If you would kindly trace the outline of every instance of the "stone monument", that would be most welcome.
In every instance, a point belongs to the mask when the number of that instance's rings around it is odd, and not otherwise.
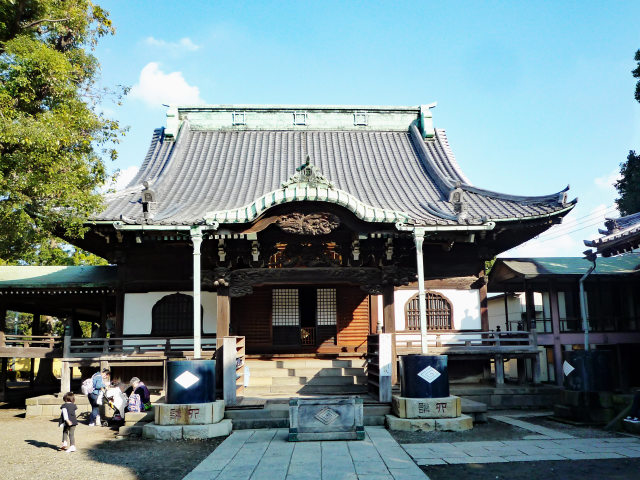
[[[363,399],[353,396],[342,397],[291,398],[289,404],[289,441],[343,440],[364,440],[364,426]]]

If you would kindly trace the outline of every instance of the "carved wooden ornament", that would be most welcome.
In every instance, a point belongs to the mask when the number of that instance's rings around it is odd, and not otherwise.
[[[330,233],[340,225],[340,221],[337,216],[329,213],[319,213],[305,214],[297,212],[281,216],[276,223],[281,230],[288,233],[303,235],[325,235]]]

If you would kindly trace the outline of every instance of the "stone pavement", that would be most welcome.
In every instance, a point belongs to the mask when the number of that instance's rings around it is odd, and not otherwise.
[[[492,415],[488,417],[535,433],[518,441],[486,441],[443,443],[406,444],[402,446],[419,465],[443,465],[448,464],[513,462],[563,460],[585,460],[631,458],[640,458],[640,439],[632,437],[586,438],[577,438],[567,433],[538,425],[512,417],[527,416],[523,414],[515,415]]]
[[[627,458],[640,458],[640,439],[629,437],[621,438],[584,438],[500,441],[406,444],[402,446],[419,465],[437,465],[471,463],[485,463],[564,460],[616,459]]]
[[[428,478],[387,431],[382,427],[365,427],[366,436],[364,441],[343,441],[287,442],[288,429],[243,430],[235,431],[210,455],[193,470],[184,480],[344,480],[428,480]]]
[[[427,466],[432,465],[568,460],[586,460],[640,458],[640,437],[626,437],[576,438],[565,432],[544,427],[513,417],[526,417],[522,414],[492,415],[493,419],[531,431],[523,440],[458,442],[452,443],[418,443],[401,445],[382,427],[365,427],[366,437],[364,441],[327,441],[291,443],[287,441],[288,429],[250,430],[235,431],[219,447],[193,470],[184,480],[419,480],[429,480],[417,465]]]

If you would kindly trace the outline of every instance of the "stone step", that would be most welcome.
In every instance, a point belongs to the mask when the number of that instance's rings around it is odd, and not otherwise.
[[[305,377],[290,376],[292,377],[273,377],[271,385],[349,385],[359,385],[366,384],[366,377],[362,376],[361,377],[355,376],[331,376]],[[249,382],[251,386],[251,378]]]
[[[365,367],[367,364],[366,359],[360,358],[332,359],[302,358],[294,358],[292,359],[270,360],[246,359],[246,363],[251,368],[259,369],[264,368],[322,368],[340,368]]]
[[[262,394],[278,393],[285,394],[293,394],[297,393],[309,395],[323,394],[330,395],[353,394],[359,394],[366,393],[367,389],[366,385],[274,385],[268,386],[245,387],[244,395],[248,397],[255,396],[259,396]]]
[[[262,409],[251,409],[225,410],[225,418],[232,419],[234,430],[261,428],[289,428],[289,412],[287,404],[279,404]],[[390,413],[391,409],[389,405],[370,405],[364,404],[364,425],[369,426],[383,426],[385,423],[385,415]]]
[[[362,367],[349,367],[345,368],[303,368],[289,369],[289,374],[292,376],[306,377],[329,376],[366,376],[366,370]]]
[[[353,367],[343,368],[303,368],[299,369],[287,368],[273,368],[269,369],[265,368],[259,368],[253,369],[251,365],[249,365],[249,375],[256,378],[277,377],[314,377],[337,376],[359,376],[366,377],[366,372],[364,368]]]

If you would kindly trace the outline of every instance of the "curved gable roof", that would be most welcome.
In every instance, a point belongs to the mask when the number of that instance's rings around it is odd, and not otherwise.
[[[227,223],[247,223],[275,204],[298,201],[324,201],[345,206],[365,221],[396,223],[397,221],[433,225],[479,224],[491,221],[506,221],[559,215],[573,208],[573,203],[567,203],[565,191],[542,197],[510,196],[473,187],[460,169],[451,150],[444,130],[434,129],[432,137],[424,139],[417,120],[403,129],[387,128],[383,130],[350,128],[314,129],[313,125],[299,129],[211,127],[185,116],[174,140],[161,128],[155,131],[146,157],[138,173],[127,188],[107,197],[107,209],[91,219],[97,221],[123,221],[127,223],[145,223],[141,203],[142,182],[148,182],[157,197],[149,224],[184,225],[201,223],[206,219]],[[295,185],[284,186],[308,156],[313,166],[332,184],[326,188],[294,189]],[[457,205],[449,200],[455,189],[462,193],[463,203]]]

